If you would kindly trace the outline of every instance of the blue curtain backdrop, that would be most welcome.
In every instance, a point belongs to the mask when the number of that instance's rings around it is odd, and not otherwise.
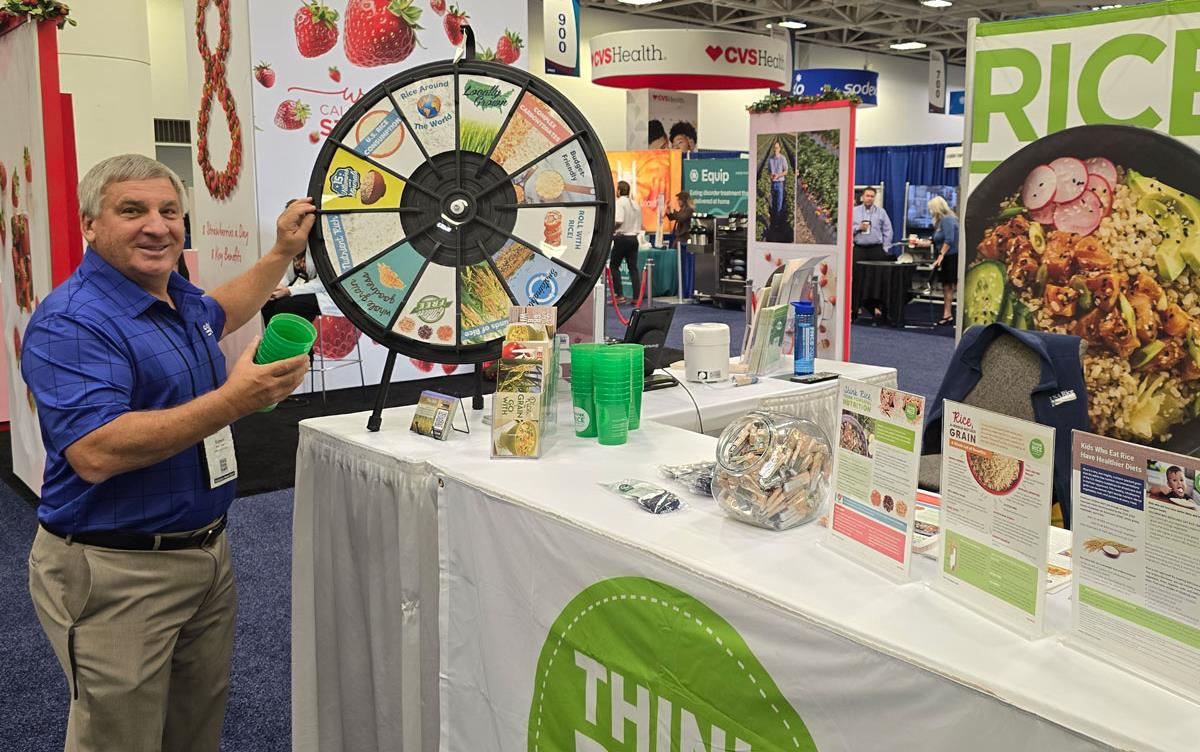
[[[947,147],[961,144],[941,144],[871,147],[864,147],[856,149],[855,166],[855,185],[884,185],[884,207],[892,223],[895,237],[899,241],[904,225],[905,191],[906,183],[917,185],[959,185],[959,168],[944,169],[944,152]]]

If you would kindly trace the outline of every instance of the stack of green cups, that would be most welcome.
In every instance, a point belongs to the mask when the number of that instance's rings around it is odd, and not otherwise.
[[[598,426],[597,430],[599,443],[603,445],[617,445],[626,443],[629,427],[629,416],[632,400],[630,372],[631,349],[615,346],[605,346],[596,353],[593,366],[594,394]]]
[[[571,384],[576,436],[584,438],[597,437],[597,422],[594,395],[594,364],[596,353],[605,345],[592,343],[579,343],[571,345]]]
[[[317,336],[317,331],[313,324],[299,316],[287,313],[273,315],[267,325],[254,357],[254,362],[261,365],[287,359],[299,355],[307,354],[311,349]],[[259,413],[274,410],[275,404],[259,409]]]
[[[610,345],[610,347],[628,350],[630,361],[631,396],[629,418],[629,430],[636,430],[640,425],[640,415],[642,396],[644,384],[644,345],[640,344],[623,343]]]

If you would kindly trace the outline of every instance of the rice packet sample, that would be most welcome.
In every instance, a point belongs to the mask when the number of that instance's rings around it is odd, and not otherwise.
[[[654,484],[635,479],[626,479],[616,483],[599,484],[603,487],[637,503],[643,510],[655,514],[661,514],[678,510],[682,505],[678,496],[668,490]]]
[[[420,397],[409,429],[421,435],[444,441],[450,436],[451,429],[459,404],[458,398],[439,393],[431,390],[424,390]]]
[[[553,375],[555,344],[543,323],[508,323],[497,371],[497,385],[493,400],[491,456],[495,458],[504,457],[536,458],[541,456],[546,442],[554,433],[555,423]]]

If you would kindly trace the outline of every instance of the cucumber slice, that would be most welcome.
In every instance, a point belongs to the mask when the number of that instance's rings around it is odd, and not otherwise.
[[[986,261],[969,269],[965,276],[963,294],[963,320],[966,327],[991,324],[997,320],[1005,303],[1006,291],[1006,274],[1004,265],[997,261]]]
[[[1005,324],[1010,326],[1014,324],[1014,312],[1015,295],[1009,294],[1004,296],[1003,302],[1000,309],[1000,312],[997,318],[997,323]]]
[[[1015,300],[1013,308],[1013,327],[1020,330],[1034,330],[1034,321],[1033,312],[1029,307],[1019,300]],[[1014,297],[1010,292],[1010,297]]]

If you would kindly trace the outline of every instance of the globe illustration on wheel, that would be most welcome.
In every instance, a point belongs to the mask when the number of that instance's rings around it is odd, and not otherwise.
[[[364,94],[342,117],[322,146],[308,186],[319,213],[310,242],[314,263],[332,299],[351,322],[379,344],[425,362],[478,363],[498,356],[511,306],[556,306],[560,326],[587,300],[606,263],[612,231],[612,179],[600,140],[576,108],[550,85],[521,70],[495,63],[468,60],[424,65],[392,77]]]

